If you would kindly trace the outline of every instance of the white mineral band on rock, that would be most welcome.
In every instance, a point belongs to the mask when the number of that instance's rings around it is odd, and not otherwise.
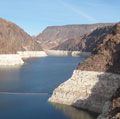
[[[43,51],[18,51],[17,54],[19,54],[21,58],[25,58],[38,57],[44,57],[48,55]]]
[[[17,54],[1,54],[0,57],[0,65],[3,66],[9,66],[20,65],[24,64],[24,63],[21,57]]]
[[[91,54],[92,53],[88,52],[74,51],[71,51],[57,50],[47,50],[45,51],[47,55],[52,56],[86,56],[87,57],[91,55]]]
[[[91,71],[87,71],[75,70],[73,73],[72,77],[68,80],[63,83],[54,90],[53,94],[49,99],[50,102],[60,103],[63,104],[72,105],[79,108],[87,109],[91,111],[101,113],[102,111],[103,106],[106,101],[113,95],[116,90],[120,85],[120,75],[111,73],[99,72]]]

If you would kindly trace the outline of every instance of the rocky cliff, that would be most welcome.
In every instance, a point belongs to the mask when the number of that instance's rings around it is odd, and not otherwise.
[[[120,62],[120,23],[119,23],[114,26],[110,28],[110,32],[104,36],[101,43],[96,48],[92,53],[93,55],[89,58],[83,63],[78,66],[77,69],[82,70],[94,71],[105,72],[110,72],[120,74],[120,64],[119,66]]]
[[[85,37],[97,28],[102,28],[100,27],[112,25],[113,24],[89,24],[91,25],[85,24],[87,25],[73,25],[57,26],[52,26],[48,27],[41,33],[35,38],[38,42],[42,45],[43,49],[47,49],[62,50],[72,50],[70,51],[80,50],[86,46],[84,46],[85,40],[87,38],[89,37],[87,37]],[[101,33],[99,32],[97,32],[97,35]],[[94,34],[95,36],[95,31]]]
[[[62,84],[57,88],[54,90],[53,94],[49,99],[49,101],[57,103],[60,103],[74,106],[78,108],[82,108],[85,109],[99,113],[101,113],[104,106],[107,101],[114,95],[116,91],[120,86],[120,22],[112,27],[110,27],[109,32],[103,36],[101,44],[96,47],[89,58],[82,63],[78,65],[77,69],[74,72],[71,78]],[[108,102],[106,108],[109,108],[109,104]]]
[[[12,54],[17,52],[18,51],[26,51],[31,50],[29,51],[33,50],[31,51],[36,50],[42,50],[41,46],[35,41],[22,29],[20,27],[13,23],[5,20],[1,18],[0,19],[0,54]]]

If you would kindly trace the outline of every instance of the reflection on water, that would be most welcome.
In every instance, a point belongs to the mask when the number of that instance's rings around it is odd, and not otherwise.
[[[71,118],[69,119],[96,119],[97,115],[96,114],[92,114],[92,115],[89,113],[85,111],[81,110],[79,110],[71,106],[63,105],[62,104],[50,103],[58,110],[60,110],[64,112],[64,114],[68,116],[69,117]]]

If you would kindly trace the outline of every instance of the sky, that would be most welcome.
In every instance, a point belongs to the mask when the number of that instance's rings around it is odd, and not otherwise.
[[[120,8],[120,0],[0,0],[0,17],[6,19],[15,23],[25,30],[25,31],[31,35],[36,35],[43,31],[47,26],[65,25],[70,24],[81,24],[100,23],[104,23],[119,22],[120,20],[120,12],[119,14]]]

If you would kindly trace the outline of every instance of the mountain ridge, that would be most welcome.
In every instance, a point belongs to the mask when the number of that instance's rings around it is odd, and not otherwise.
[[[71,25],[55,26],[49,26],[41,33],[37,36],[36,37],[35,39],[40,43],[43,49],[47,49],[51,50],[49,49],[61,50],[72,50],[72,48],[68,49],[67,48],[65,49],[64,47],[64,43],[68,42],[68,45],[70,45],[69,40],[73,39],[73,42],[79,41],[83,36],[84,38],[84,35],[88,35],[89,34],[97,28],[101,28],[100,27],[112,25],[111,23],[97,23],[95,24],[91,24]],[[72,47],[72,43],[71,46],[69,47]],[[63,46],[62,47],[62,48],[59,47]],[[75,48],[74,46],[73,50]],[[80,50],[82,49],[77,49]]]
[[[1,48],[0,50],[0,54],[14,54],[18,51],[26,51],[30,50],[28,51],[42,50],[41,46],[35,41],[33,40],[31,36],[27,34],[24,30],[14,23],[10,21],[8,21],[2,18],[0,18],[0,44]]]

